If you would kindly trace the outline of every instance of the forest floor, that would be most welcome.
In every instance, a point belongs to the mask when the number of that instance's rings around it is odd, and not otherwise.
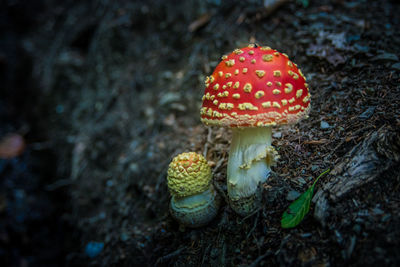
[[[34,3],[16,0],[0,4],[0,80],[2,89],[0,93],[0,139],[10,133],[22,135],[27,144],[23,154],[10,159],[0,159],[0,260],[9,266],[255,266],[400,266],[400,226],[400,59],[400,5],[395,1],[338,0],[306,1],[286,1],[274,9],[264,6],[262,1],[64,1],[41,0]],[[182,230],[169,214],[168,205],[170,198],[166,184],[166,169],[173,156],[186,151],[194,151],[205,155],[211,163],[215,183],[226,193],[226,168],[231,133],[229,129],[207,127],[201,124],[199,114],[206,76],[211,74],[222,55],[255,42],[285,53],[300,66],[310,86],[312,111],[309,118],[295,125],[273,128],[273,144],[281,157],[271,176],[263,186],[263,207],[247,218],[238,217],[225,202],[215,219],[206,227]],[[319,174],[329,168],[333,171],[318,182],[310,213],[297,228],[281,229],[280,217],[293,199],[308,188]]]

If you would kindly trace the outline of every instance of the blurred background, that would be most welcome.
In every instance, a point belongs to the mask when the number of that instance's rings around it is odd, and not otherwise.
[[[0,261],[2,266],[258,266],[353,266],[372,265],[399,266],[400,260],[398,251],[400,236],[399,162],[400,92],[400,6],[397,1],[331,0],[165,1],[89,1],[15,0],[0,2]],[[264,208],[249,218],[239,218],[225,203],[216,219],[207,227],[181,231],[168,212],[169,194],[165,182],[168,164],[175,155],[185,151],[203,152],[213,167],[214,181],[226,192],[225,173],[230,137],[229,129],[208,128],[201,124],[199,114],[206,75],[210,75],[222,56],[250,43],[266,45],[285,53],[300,66],[310,85],[312,110],[310,118],[295,126],[274,129],[274,144],[278,148],[281,159],[263,190]],[[297,228],[286,230],[280,228],[281,215],[288,205],[311,185],[315,177],[327,168],[334,169],[333,173],[320,181],[314,203],[316,207]]]

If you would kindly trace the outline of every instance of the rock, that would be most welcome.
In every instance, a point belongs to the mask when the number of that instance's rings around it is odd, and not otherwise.
[[[57,105],[56,108],[56,113],[58,114],[62,114],[64,111],[64,106],[62,105]]]
[[[391,66],[393,68],[391,69],[400,70],[400,62],[396,63]]]
[[[302,178],[301,177],[297,179],[298,182],[302,184],[306,184],[306,181]]]
[[[179,101],[181,99],[181,95],[179,93],[175,92],[166,92],[159,101],[159,104],[162,105],[167,105],[174,102]]]
[[[121,233],[120,237],[121,241],[125,242],[129,239],[129,235],[125,233]]]
[[[369,48],[368,46],[364,46],[357,44],[356,44],[353,46],[356,51],[361,53],[365,53],[369,52]]]
[[[321,121],[320,126],[321,129],[329,129],[331,126],[325,121]]]
[[[312,236],[312,233],[303,233],[299,235],[303,238],[307,238]]]
[[[383,53],[381,54],[380,54],[376,56],[371,60],[374,61],[397,61],[395,62],[399,61],[398,57],[394,54],[390,53]]]
[[[311,171],[316,172],[314,171],[318,170],[319,166],[317,165],[312,165],[311,167]]]
[[[280,132],[275,132],[275,134],[274,132],[272,136],[277,139],[280,139],[282,137],[282,133]]]
[[[377,207],[375,207],[372,211],[373,214],[376,215],[380,215],[384,214],[384,211],[381,209]]]
[[[365,120],[370,118],[370,116],[371,118],[374,112],[376,107],[370,107],[360,115],[359,116],[360,119]]]
[[[104,243],[102,242],[90,242],[86,245],[85,249],[85,253],[88,257],[93,258],[94,258],[100,254],[104,247]]]
[[[162,77],[167,80],[171,80],[173,77],[173,73],[170,71],[166,71],[162,73]]]
[[[298,191],[292,190],[290,191],[289,191],[286,197],[286,198],[288,201],[292,201],[296,199],[301,195]]]

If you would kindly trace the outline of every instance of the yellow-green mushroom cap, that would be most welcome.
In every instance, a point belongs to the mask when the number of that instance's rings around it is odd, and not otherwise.
[[[203,192],[208,189],[212,178],[210,166],[207,164],[207,160],[201,155],[194,152],[188,152],[177,155],[172,161],[169,166],[167,180],[170,193],[175,197],[186,197]]]

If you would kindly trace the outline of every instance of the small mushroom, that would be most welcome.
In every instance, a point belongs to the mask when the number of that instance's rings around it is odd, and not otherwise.
[[[169,165],[167,180],[169,190],[172,196],[170,204],[170,210],[172,217],[185,226],[194,228],[206,225],[209,222],[216,216],[220,203],[220,198],[211,183],[212,177],[211,169],[206,160],[203,156],[194,152],[187,152],[176,156]]]
[[[230,148],[227,175],[228,194],[231,206],[239,214],[246,215],[255,210],[259,204],[260,195],[257,189],[259,184],[265,182],[270,173],[270,169],[278,157],[276,150],[271,145],[271,127],[276,125],[297,123],[300,119],[307,117],[310,109],[310,96],[305,77],[295,63],[289,60],[287,55],[279,52],[269,47],[261,47],[254,44],[247,47],[235,50],[230,54],[222,57],[222,61],[217,66],[212,75],[206,78],[205,83],[206,87],[201,110],[201,121],[206,125],[212,125],[233,128],[233,137]]]

